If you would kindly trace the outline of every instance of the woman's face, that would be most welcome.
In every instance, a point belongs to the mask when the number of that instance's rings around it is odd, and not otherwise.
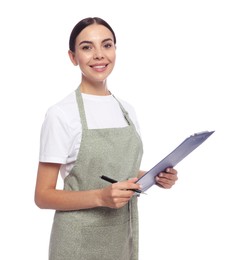
[[[104,26],[96,24],[92,24],[83,29],[76,39],[75,44],[75,53],[74,53],[72,62],[76,65],[79,65],[83,75],[83,79],[93,83],[101,82],[105,81],[112,71],[114,67],[115,63],[116,55],[114,40],[113,36],[110,30]]]

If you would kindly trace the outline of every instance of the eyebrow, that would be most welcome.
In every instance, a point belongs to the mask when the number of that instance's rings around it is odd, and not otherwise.
[[[79,46],[83,44],[91,44],[94,42],[90,41],[83,41],[79,43]],[[112,41],[113,43],[113,39],[109,38],[105,39],[101,42],[103,43],[107,41]]]

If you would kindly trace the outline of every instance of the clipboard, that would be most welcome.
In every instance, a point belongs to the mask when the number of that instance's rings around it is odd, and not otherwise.
[[[170,168],[174,167],[182,160],[194,150],[199,146],[211,135],[216,131],[205,131],[203,132],[195,133],[187,138],[169,154],[158,163],[141,177],[138,179],[136,183],[138,183],[142,185],[142,189],[140,189],[144,192],[156,183],[155,178],[159,173],[165,171],[165,169],[170,167]]]

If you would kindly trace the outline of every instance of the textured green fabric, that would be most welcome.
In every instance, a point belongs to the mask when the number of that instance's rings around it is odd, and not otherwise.
[[[105,207],[73,211],[56,211],[53,224],[50,243],[49,260],[138,260],[138,224],[137,197],[133,196],[129,203],[120,209],[112,209]],[[121,128],[93,129],[88,129],[85,114],[82,97],[78,87],[76,94],[82,125],[82,138],[78,157],[73,168],[68,176],[64,179],[64,190],[76,190],[74,191],[97,189],[110,185],[99,177],[101,175],[106,175],[119,181],[128,179],[137,176],[140,166],[142,155],[142,142],[134,126],[127,113],[119,102],[119,104],[127,122],[128,126]]]

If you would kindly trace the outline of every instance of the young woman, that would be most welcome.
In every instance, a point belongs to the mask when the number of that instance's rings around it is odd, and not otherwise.
[[[70,38],[69,45],[70,49],[68,53],[72,63],[81,69],[81,83],[75,91],[49,109],[44,120],[41,133],[40,154],[35,195],[35,201],[38,207],[56,210],[51,234],[49,256],[49,260],[73,260],[77,259],[84,260],[134,260],[138,259],[138,231],[137,198],[136,193],[132,190],[142,188],[136,182],[137,178],[143,173],[140,169],[142,154],[142,144],[139,134],[139,128],[134,110],[126,101],[120,101],[112,95],[107,86],[107,79],[114,67],[116,56],[116,36],[110,25],[98,17],[82,19],[73,29]],[[158,185],[167,188],[172,187],[177,179],[177,170],[170,168],[166,172],[160,173],[156,180]],[[59,171],[64,179],[64,189],[59,191],[56,187]],[[102,174],[119,181],[117,183],[111,184],[100,178]]]

